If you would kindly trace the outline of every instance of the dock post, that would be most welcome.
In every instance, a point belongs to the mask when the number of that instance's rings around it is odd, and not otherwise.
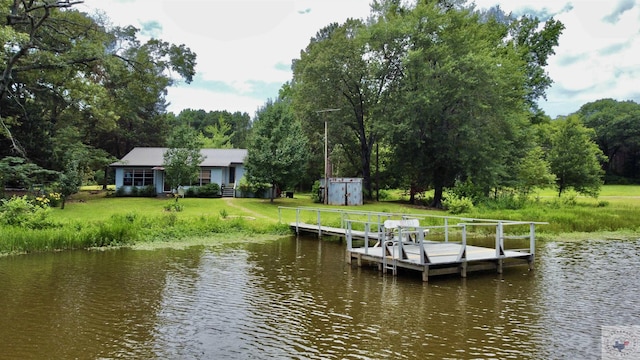
[[[369,238],[370,224],[368,221],[366,224],[365,222],[364,246],[365,250],[365,254],[367,254],[369,253],[368,248],[369,250]]]
[[[528,259],[528,266],[530,271],[531,271],[535,270],[534,259],[535,255],[533,254],[531,254]]]
[[[445,238],[445,242],[449,242],[449,237],[448,222],[448,218],[445,217],[444,220],[444,226]]]
[[[318,237],[321,238],[322,236],[321,216],[321,214],[319,208],[317,211],[317,215],[318,233]]]
[[[535,225],[534,223],[530,223],[530,254],[535,254]]]
[[[465,258],[465,261],[461,263],[460,268],[460,274],[462,278],[466,278],[467,276],[467,263]]]
[[[505,254],[504,253],[504,231],[503,224],[500,220],[497,225],[496,232],[496,259],[497,273],[502,274],[503,272],[503,266]]]
[[[427,265],[426,264],[423,268],[422,277],[422,281],[424,282],[428,282],[429,274],[429,266]]]

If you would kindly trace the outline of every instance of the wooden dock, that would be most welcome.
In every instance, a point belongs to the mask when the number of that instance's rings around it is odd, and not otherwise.
[[[399,269],[421,272],[423,281],[428,281],[429,277],[435,275],[459,273],[463,277],[467,277],[467,272],[485,270],[494,270],[501,274],[505,267],[527,265],[531,271],[534,267],[535,251],[535,225],[544,223],[446,217],[435,217],[443,223],[439,225],[420,226],[420,222],[433,223],[433,217],[422,215],[401,215],[400,219],[392,220],[399,215],[382,213],[366,214],[366,220],[358,220],[346,219],[342,214],[341,227],[333,227],[321,225],[321,214],[317,213],[317,224],[302,223],[298,220],[289,224],[296,233],[311,233],[320,236],[336,236],[345,238],[347,242],[346,258],[349,264],[355,263],[359,266],[370,264],[376,265],[380,271],[397,275]],[[480,227],[484,235],[493,230],[495,239],[495,247],[486,247],[467,244],[467,237]],[[514,239],[527,239],[529,244],[527,248],[513,249],[505,247],[505,242]],[[312,211],[308,208],[298,209],[296,219],[300,219],[299,211]],[[505,229],[513,229],[515,234],[509,235],[505,233]],[[460,241],[448,241],[453,233]],[[353,214],[347,214],[346,218],[354,218]]]

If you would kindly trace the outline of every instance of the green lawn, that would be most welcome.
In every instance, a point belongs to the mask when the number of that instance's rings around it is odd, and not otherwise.
[[[473,211],[459,215],[477,218],[503,219],[550,222],[538,230],[542,234],[553,234],[611,232],[640,232],[640,195],[640,186],[632,185],[612,185],[603,187],[601,194],[597,199],[569,194],[560,199],[553,190],[546,190],[533,195],[538,198],[522,209],[514,210],[494,210],[476,207]],[[355,207],[329,206],[313,203],[309,194],[296,194],[295,199],[283,198],[276,198],[273,203],[268,199],[226,198],[207,199],[191,198],[179,199],[179,204],[183,205],[183,211],[171,214],[179,220],[184,220],[209,217],[246,220],[253,228],[269,227],[280,222],[286,224],[296,220],[296,211],[290,208],[305,207],[339,210],[423,214],[447,215],[445,211],[409,206],[404,201],[395,201],[402,196],[402,192],[394,192],[394,198],[388,201],[374,202]],[[163,218],[169,216],[164,206],[175,200],[167,198],[128,198],[104,197],[102,193],[94,194],[84,191],[73,197],[64,210],[54,209],[52,218],[61,222],[89,222],[106,219],[117,214],[137,214],[138,216]],[[322,223],[340,224],[340,214],[322,213]],[[316,213],[309,211],[303,211],[300,220],[306,222],[316,222]]]
[[[148,245],[169,243],[173,246],[189,244],[212,244],[245,238],[253,241],[291,234],[288,224],[298,217],[301,222],[313,223],[317,222],[318,212],[312,209],[324,209],[320,214],[322,225],[341,226],[344,220],[378,220],[369,215],[357,215],[352,212],[382,212],[386,213],[449,216],[445,211],[407,205],[405,201],[397,201],[402,194],[398,191],[395,199],[351,207],[315,205],[308,194],[296,194],[295,198],[261,199],[217,198],[213,199],[187,198],[177,200],[182,211],[167,211],[167,205],[176,204],[173,198],[107,197],[105,192],[89,189],[74,195],[69,199],[64,210],[57,208],[50,209],[45,222],[40,221],[38,226],[3,226],[0,230],[0,253],[30,252],[110,246]],[[536,198],[517,210],[493,209],[486,207],[476,207],[467,213],[456,215],[461,217],[546,222],[550,224],[536,226],[537,238],[541,240],[581,240],[591,238],[615,238],[640,239],[640,186],[605,186],[600,197],[596,199],[571,195],[560,198],[551,190],[535,194]],[[297,207],[304,207],[308,210],[296,212]],[[436,225],[434,220],[424,225]]]

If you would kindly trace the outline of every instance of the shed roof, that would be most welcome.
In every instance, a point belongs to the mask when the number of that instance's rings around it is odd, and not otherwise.
[[[164,162],[164,153],[169,149],[165,147],[137,147],[133,149],[120,160],[110,165],[116,167],[153,166],[162,166]],[[201,149],[201,154],[205,157],[201,165],[203,167],[226,167],[232,164],[243,164],[247,154],[247,149]]]

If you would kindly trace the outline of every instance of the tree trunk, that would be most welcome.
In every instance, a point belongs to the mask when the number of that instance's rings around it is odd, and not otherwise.
[[[108,184],[108,176],[109,166],[105,166],[104,171],[104,175],[103,179],[102,190],[107,190]]]
[[[436,167],[435,172],[433,177],[434,193],[434,199],[433,197],[432,207],[440,209],[442,208],[442,199],[444,186],[444,177],[443,173],[444,171],[441,167]]]

